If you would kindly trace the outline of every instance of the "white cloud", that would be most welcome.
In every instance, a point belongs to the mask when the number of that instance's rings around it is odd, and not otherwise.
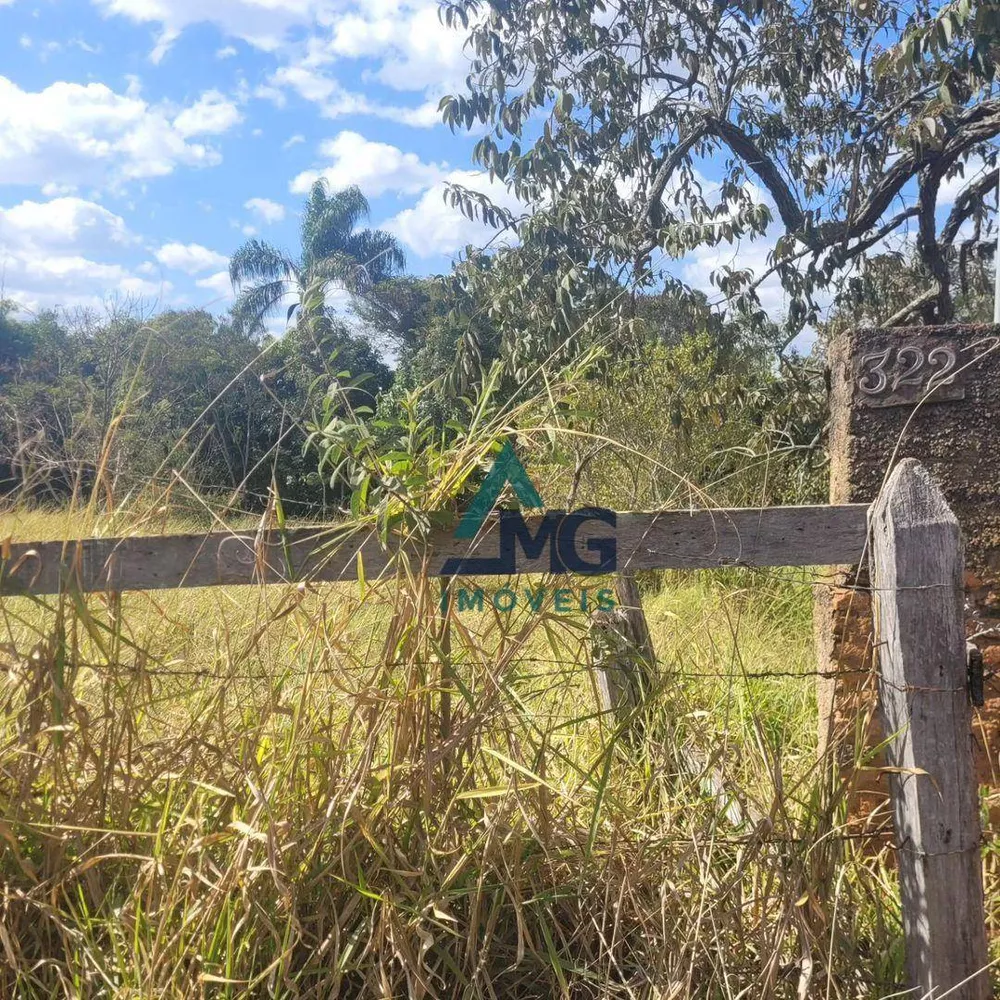
[[[288,149],[294,146],[305,142],[305,136],[299,133],[296,133],[289,137],[283,144],[283,149]]]
[[[438,16],[438,0],[213,0],[209,4],[201,0],[92,0],[105,16],[121,15],[137,23],[156,24],[160,30],[150,57],[155,63],[162,59],[186,27],[201,23],[213,23],[225,36],[242,40],[267,52],[292,49],[292,37],[305,34],[305,58],[311,66],[346,59],[369,59],[379,63],[375,76],[382,82],[400,91],[447,90],[462,82],[468,67],[463,50],[465,31],[448,28]],[[219,58],[227,57],[232,45],[218,49]]]
[[[235,123],[229,103],[210,92],[177,114],[163,104],[150,104],[141,98],[134,80],[125,94],[116,93],[104,84],[57,82],[38,92],[27,91],[0,75],[0,184],[118,185],[122,182],[170,174],[178,166],[212,166],[222,161],[217,149],[188,139],[199,132],[224,130]]]
[[[132,275],[125,275],[119,282],[116,290],[130,296],[146,298],[154,298],[161,302],[170,295],[174,288],[173,284],[168,281],[154,282]]]
[[[231,58],[237,55],[237,50],[233,45],[228,45],[218,49],[215,54],[217,59],[223,60]]]
[[[41,192],[43,196],[51,198],[72,194],[76,192],[76,186],[72,184],[47,183],[42,185]]]
[[[328,167],[302,172],[291,181],[290,190],[294,193],[307,193],[317,179],[324,178],[335,191],[352,185],[358,185],[367,196],[376,197],[388,191],[404,194],[413,194],[423,191],[446,176],[446,165],[422,162],[416,153],[405,152],[390,144],[371,141],[354,131],[342,131],[336,136],[323,142],[320,147],[321,156],[332,161]]]
[[[291,88],[308,101],[323,104],[330,102],[336,97],[339,102],[341,94],[345,93],[337,81],[315,70],[302,66],[285,66],[278,69],[271,78],[271,83],[281,93],[280,88]]]
[[[100,54],[102,50],[101,45],[92,45],[80,36],[63,41],[50,40],[39,43],[39,56],[42,62],[46,62],[50,56],[58,54],[68,49],[75,48],[92,55]],[[22,35],[19,43],[24,48],[32,48],[35,43],[28,35]]]
[[[205,278],[197,279],[194,284],[199,288],[205,289],[209,291],[218,298],[225,299],[232,299],[233,295],[233,290],[229,274],[227,270],[221,270]]]
[[[457,170],[448,174],[443,180],[424,192],[414,207],[404,210],[381,226],[394,233],[420,258],[453,254],[468,245],[482,247],[497,237],[497,232],[488,225],[467,218],[445,201],[445,181],[487,194],[495,204],[511,211],[517,216],[527,209],[498,181],[491,181],[485,173],[479,171]],[[507,235],[499,238],[509,240],[513,237]]]
[[[135,22],[160,25],[160,34],[151,58],[161,59],[184,29],[191,25],[202,23],[213,23],[226,35],[244,40],[264,51],[274,51],[292,28],[312,24],[321,6],[321,2],[312,0],[213,0],[207,3],[202,0],[94,0],[96,6],[106,15],[122,15]]]
[[[244,208],[259,216],[264,222],[269,224],[281,221],[285,218],[286,211],[284,206],[272,200],[264,198],[251,198],[244,203]]]
[[[170,242],[162,246],[153,253],[156,260],[165,267],[192,275],[215,269],[228,267],[228,258],[197,243],[183,244],[176,242]]]
[[[271,77],[268,84],[257,88],[256,97],[272,100],[279,108],[285,105],[285,89],[293,90],[306,100],[318,105],[323,117],[334,119],[349,115],[374,117],[421,128],[431,127],[442,121],[438,109],[439,99],[429,97],[416,107],[388,104],[371,99],[367,95],[346,89],[334,78],[322,71],[300,63],[279,68]]]
[[[421,128],[429,128],[442,123],[441,113],[439,109],[440,99],[436,97],[432,97],[413,108],[398,108],[394,106],[388,106],[381,109],[379,116],[399,123]]]
[[[314,43],[310,56],[315,61],[343,58],[374,58],[382,62],[375,76],[388,86],[401,91],[431,90],[439,94],[461,85],[468,71],[468,59],[463,50],[466,34],[462,29],[455,30],[444,24],[439,16],[439,4],[434,0],[416,0],[416,2],[358,4],[357,11],[333,18],[331,36],[326,43]]]
[[[160,34],[153,49],[150,52],[149,59],[154,65],[158,65],[163,59],[169,51],[173,44],[180,35],[180,32],[171,28],[164,28]]]
[[[107,253],[119,254],[136,240],[121,217],[94,203],[77,198],[65,197],[45,202],[25,201],[6,209],[0,207],[0,266],[4,269],[4,294],[23,306],[35,309],[52,306],[98,305],[107,294],[117,293],[156,297],[168,292],[172,285],[147,280],[118,263],[108,263],[94,258]]]
[[[332,118],[351,113],[369,114],[421,128],[439,123],[437,104],[443,94],[462,87],[470,64],[464,49],[466,30],[449,28],[438,16],[438,0],[211,0],[91,0],[107,16],[120,15],[138,23],[155,25],[157,33],[149,59],[160,63],[186,28],[199,23],[213,23],[226,38],[238,39],[278,56],[280,68],[268,82],[257,88],[257,95],[281,102],[283,89],[294,89],[307,100],[321,104],[322,114]],[[418,106],[384,104],[369,96],[346,89],[326,70],[347,62],[361,67],[361,79],[372,79],[400,92],[423,94]],[[216,49],[217,58],[230,58],[236,47],[228,44]],[[352,77],[360,75],[354,67]]]
[[[26,247],[36,250],[55,250],[61,248],[106,246],[110,244],[126,245],[135,241],[122,218],[97,204],[74,197],[62,197],[45,202],[25,201],[8,209],[0,209],[0,246],[12,245],[22,249]]]
[[[242,121],[242,116],[235,104],[227,99],[217,90],[204,92],[194,104],[177,115],[173,123],[175,129],[185,138],[195,135],[222,133]]]

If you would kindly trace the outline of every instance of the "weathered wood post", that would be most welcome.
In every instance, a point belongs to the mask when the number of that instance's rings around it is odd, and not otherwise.
[[[594,681],[600,710],[619,725],[628,739],[641,736],[641,708],[655,681],[656,656],[634,571],[623,571],[615,576],[616,607],[610,611],[596,611],[591,616],[589,632]]]
[[[636,578],[634,572],[622,572],[616,577],[615,588],[618,606],[624,614],[628,623],[628,637],[638,653],[651,667],[655,661],[655,653]]]
[[[981,833],[966,678],[962,540],[958,522],[927,470],[913,459],[906,459],[894,469],[872,512],[871,573],[873,584],[880,701],[888,744],[890,794],[895,828],[908,977],[915,997],[937,997],[946,993],[955,1000],[986,1000],[991,994],[986,941],[980,844]]]
[[[980,781],[992,782],[1000,734],[1000,440],[995,428],[1000,420],[1000,327],[962,324],[939,327],[865,328],[839,332],[830,343],[830,503],[873,503],[896,456],[917,458],[930,472],[963,527],[968,632],[973,633],[994,679],[985,684],[985,707],[975,712],[976,762]],[[827,576],[828,586],[817,586],[816,628],[819,681],[820,749],[835,755],[840,775],[849,782],[851,813],[857,819],[885,806],[886,781],[874,771],[853,772],[860,755],[881,739],[877,723],[866,732],[862,727],[876,702],[873,666],[873,622],[867,566],[859,566],[862,550]],[[1000,809],[993,811],[993,823],[1000,823]]]

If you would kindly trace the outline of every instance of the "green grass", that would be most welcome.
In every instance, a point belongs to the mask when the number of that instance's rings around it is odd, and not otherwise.
[[[817,758],[809,575],[728,572],[643,580],[660,669],[636,741],[597,709],[584,616],[453,614],[445,654],[435,585],[416,579],[302,587],[230,588],[44,600],[3,599],[0,623],[0,837],[4,841],[0,995],[22,997],[642,997],[794,997],[801,985],[817,997],[877,997],[894,991],[902,966],[894,877],[881,854],[863,853],[845,833],[843,793]],[[131,527],[23,511],[0,519],[0,535],[33,540]]]

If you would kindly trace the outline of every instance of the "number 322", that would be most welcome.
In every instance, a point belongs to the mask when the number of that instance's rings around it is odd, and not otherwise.
[[[905,385],[921,385],[925,376],[924,368],[928,366],[933,370],[927,384],[928,391],[940,385],[953,383],[956,377],[952,373],[957,363],[956,351],[949,347],[934,347],[926,356],[921,349],[911,346],[905,346],[895,351],[898,369],[891,380],[886,368],[894,348],[889,348],[884,351],[863,356],[861,362],[862,369],[871,362],[876,363],[858,379],[858,388],[867,395],[878,395],[887,390],[894,391]]]

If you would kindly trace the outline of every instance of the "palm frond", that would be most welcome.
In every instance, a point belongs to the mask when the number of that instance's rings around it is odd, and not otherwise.
[[[352,185],[337,192],[328,199],[327,213],[331,224],[345,235],[351,233],[359,223],[369,218],[370,212],[369,202],[358,186]]]
[[[344,251],[356,260],[364,268],[367,284],[377,284],[401,273],[405,268],[405,254],[399,241],[391,233],[376,229],[366,229],[352,234],[344,247]]]
[[[352,186],[331,195],[325,180],[321,179],[315,183],[307,201],[302,226],[303,265],[308,269],[317,261],[343,250],[357,224],[368,217],[370,209],[367,200],[358,187]]]
[[[281,311],[282,300],[294,290],[293,284],[285,279],[277,279],[245,288],[238,296],[231,310],[234,325],[236,329],[251,333],[262,332],[264,319],[277,314]]]
[[[306,283],[311,285],[317,282],[327,285],[334,284],[353,292],[357,288],[364,284],[364,275],[358,273],[361,268],[361,263],[352,255],[345,252],[335,251],[315,261],[310,268],[307,274]]]
[[[298,268],[295,261],[286,253],[260,239],[250,239],[233,254],[230,260],[229,274],[234,287],[242,287],[257,281],[270,282],[280,279],[291,281],[298,278]]]

